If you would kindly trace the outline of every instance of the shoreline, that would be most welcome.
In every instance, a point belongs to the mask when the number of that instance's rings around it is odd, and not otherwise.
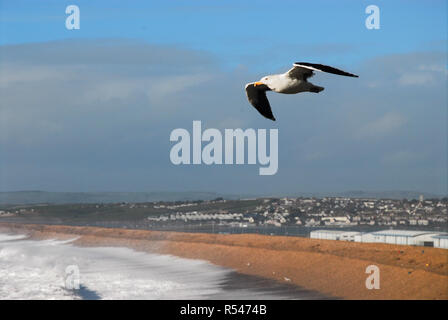
[[[14,233],[23,233],[35,239],[58,238],[62,239],[80,237],[72,243],[82,246],[123,246],[140,251],[172,255],[184,258],[205,260],[213,264],[231,269],[240,274],[259,277],[276,281],[282,284],[291,284],[307,290],[318,292],[324,296],[348,299],[448,299],[448,252],[443,249],[382,244],[373,244],[279,236],[271,236],[251,234],[206,234],[90,227],[5,223],[0,223],[0,231]],[[373,264],[380,268],[380,290],[367,290],[364,283],[369,275],[365,273],[366,267]]]

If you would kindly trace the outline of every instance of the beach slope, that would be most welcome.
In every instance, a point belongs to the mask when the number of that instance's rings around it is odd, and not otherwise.
[[[381,244],[373,244],[326,240],[320,240],[297,237],[269,236],[252,234],[225,235],[215,234],[167,232],[90,227],[0,223],[0,232],[17,233],[24,233],[33,238],[69,238],[78,237],[74,244],[84,246],[124,246],[143,251],[174,255],[179,257],[206,260],[214,264],[233,269],[242,274],[253,275],[276,280],[280,282],[294,284],[309,290],[314,290],[328,296],[345,299],[448,299],[448,251],[443,249]],[[366,268],[371,265],[377,266],[380,271],[380,289],[366,289],[366,281],[367,277]]]

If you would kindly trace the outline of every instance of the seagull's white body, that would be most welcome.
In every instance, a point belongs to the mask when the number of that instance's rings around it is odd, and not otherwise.
[[[279,74],[267,76],[268,80],[263,82],[263,77],[260,81],[265,83],[271,90],[278,93],[289,94],[295,94],[303,92],[308,92],[314,85],[302,79],[292,78],[286,73],[282,74]]]
[[[266,95],[266,91],[272,91],[285,94],[295,94],[303,92],[309,92],[318,93],[324,90],[324,88],[313,84],[306,80],[314,75],[314,71],[326,72],[351,77],[358,77],[358,76],[326,65],[307,63],[305,62],[293,63],[293,68],[282,74],[269,75],[262,78],[256,82],[248,83],[245,88],[250,103],[265,117],[275,121],[269,102]]]

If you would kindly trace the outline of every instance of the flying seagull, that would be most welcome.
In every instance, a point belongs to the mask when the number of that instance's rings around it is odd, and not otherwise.
[[[276,120],[272,113],[271,107],[266,95],[266,91],[273,91],[279,93],[290,94],[294,94],[302,92],[309,92],[318,93],[325,89],[324,88],[313,84],[306,80],[314,75],[314,71],[326,72],[344,76],[354,77],[358,77],[357,75],[346,72],[333,67],[320,64],[301,62],[293,63],[293,67],[288,71],[286,73],[266,76],[259,80],[259,81],[246,84],[245,89],[249,102],[265,117],[274,121]]]

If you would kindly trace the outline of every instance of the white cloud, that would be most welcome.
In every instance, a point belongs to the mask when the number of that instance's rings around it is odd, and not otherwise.
[[[399,165],[408,164],[425,158],[425,154],[421,152],[417,152],[406,150],[401,150],[395,152],[389,153],[383,156],[381,160],[382,163],[389,165]]]
[[[424,65],[419,65],[418,69],[422,71],[430,71],[437,72],[445,74],[447,74],[448,69],[447,71],[446,67],[442,64],[422,64]]]
[[[365,125],[360,128],[358,138],[372,138],[383,137],[391,134],[403,126],[406,122],[406,117],[398,113],[390,112],[385,114],[381,117]]]
[[[150,99],[157,100],[161,100],[167,96],[179,93],[190,88],[201,84],[212,79],[214,77],[209,74],[187,74],[187,75],[160,77],[152,80],[147,89],[148,90]]]
[[[13,85],[18,85],[33,82],[45,81],[55,79],[59,80],[63,80],[67,78],[67,73],[71,68],[58,67],[42,66],[28,66],[11,63],[12,64],[0,64],[0,88],[6,88]]]
[[[430,64],[422,64],[413,66],[410,70],[404,72],[400,75],[398,79],[398,83],[403,86],[412,86],[419,85],[417,86],[430,85],[434,85],[438,81],[445,81],[448,74],[446,67],[441,63],[432,63]]]
[[[399,84],[403,86],[422,85],[432,85],[436,80],[434,75],[430,73],[426,72],[410,72],[404,74],[399,77],[398,82]]]

